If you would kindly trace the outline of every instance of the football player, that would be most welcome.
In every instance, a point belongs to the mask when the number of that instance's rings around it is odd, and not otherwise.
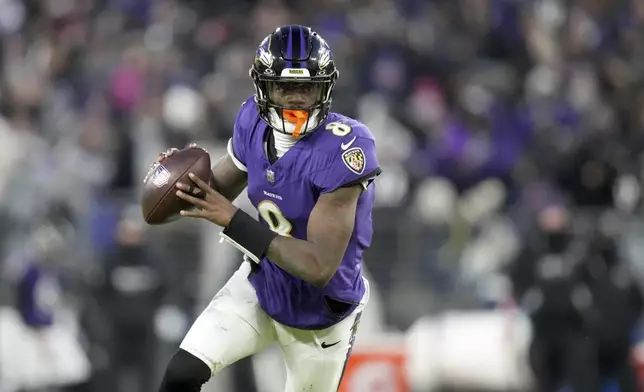
[[[360,316],[369,296],[368,282],[361,275],[363,251],[370,246],[372,235],[373,180],[380,172],[373,135],[365,125],[351,118],[330,111],[332,94],[338,75],[329,46],[321,36],[306,26],[291,25],[278,28],[264,39],[258,48],[249,73],[257,93],[242,104],[235,122],[233,136],[228,145],[228,153],[215,164],[211,179],[201,179],[191,175],[192,184],[177,184],[177,195],[197,207],[180,213],[186,217],[202,218],[222,227],[221,237],[244,253],[244,262],[193,324],[168,366],[160,388],[162,392],[199,391],[204,383],[226,366],[276,343],[281,347],[287,367],[287,391],[337,391],[353,343]],[[259,222],[231,204],[245,187],[260,216]]]

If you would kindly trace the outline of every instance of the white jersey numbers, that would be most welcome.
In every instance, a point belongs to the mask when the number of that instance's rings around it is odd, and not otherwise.
[[[328,130],[331,130],[333,134],[339,137],[342,137],[348,135],[351,131],[352,133],[352,129],[349,125],[339,122],[330,122],[324,127]]]
[[[282,236],[291,236],[292,225],[273,201],[265,200],[258,204],[257,209],[261,218],[266,222],[272,231]]]

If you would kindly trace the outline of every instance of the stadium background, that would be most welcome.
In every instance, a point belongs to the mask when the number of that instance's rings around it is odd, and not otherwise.
[[[532,378],[528,363],[531,332],[529,315],[542,305],[534,296],[534,269],[567,282],[557,298],[570,302],[594,332],[616,327],[617,340],[627,340],[634,363],[638,357],[640,299],[637,290],[644,276],[640,187],[644,168],[644,3],[636,0],[351,0],[305,1],[271,0],[1,0],[0,5],[1,63],[0,116],[0,391],[154,391],[166,362],[191,322],[240,262],[235,249],[218,244],[215,226],[185,221],[158,228],[144,226],[136,199],[145,172],[159,151],[197,141],[215,157],[223,153],[238,106],[253,90],[247,72],[257,43],[279,24],[311,24],[332,46],[340,72],[332,109],[365,121],[376,135],[383,172],[379,180],[374,241],[365,263],[375,290],[358,338],[356,358],[369,366],[349,371],[346,391],[402,391],[398,370],[413,390],[527,390]],[[280,391],[280,360],[273,351],[228,369],[208,386],[223,391]],[[574,262],[552,247],[549,231],[564,226]],[[592,340],[586,329],[576,335]],[[572,271],[590,271],[584,279]],[[251,210],[243,195],[239,205]]]

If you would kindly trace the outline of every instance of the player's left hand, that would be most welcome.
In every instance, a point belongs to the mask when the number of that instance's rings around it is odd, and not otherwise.
[[[187,217],[202,218],[223,227],[227,227],[233,216],[238,210],[228,199],[212,188],[205,182],[190,172],[189,177],[197,186],[202,191],[197,194],[204,194],[204,198],[197,198],[188,193],[195,193],[188,184],[178,183],[176,185],[178,189],[177,196],[192,204],[197,208],[193,210],[181,210],[180,215]]]

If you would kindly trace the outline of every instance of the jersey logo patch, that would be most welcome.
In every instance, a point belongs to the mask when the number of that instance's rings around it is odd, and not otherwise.
[[[275,173],[273,170],[269,169],[267,169],[266,172],[266,177],[269,183],[274,184],[275,182]]]
[[[354,147],[346,151],[342,154],[342,158],[344,163],[351,171],[359,175],[363,173],[366,165],[364,153],[362,149],[358,147]]]

